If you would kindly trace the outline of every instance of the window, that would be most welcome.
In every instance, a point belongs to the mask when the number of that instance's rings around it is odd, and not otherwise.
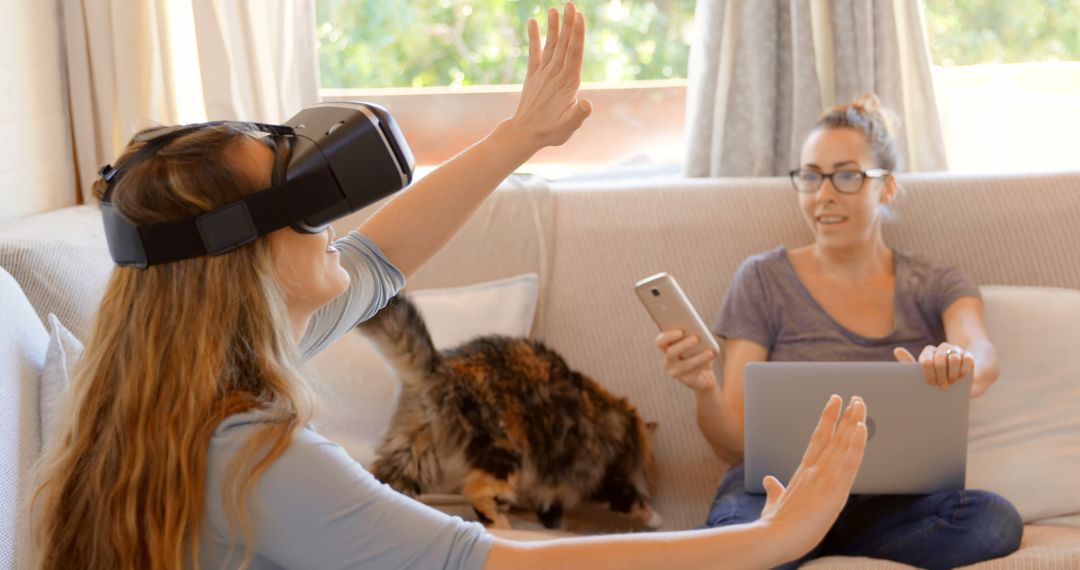
[[[1080,0],[925,0],[925,11],[936,95],[951,170],[973,172],[1036,171],[1080,168],[1076,150],[1080,144]]]
[[[411,0],[407,2],[357,0],[316,0],[322,94],[326,100],[361,98],[386,105],[394,114],[421,164],[439,163],[490,131],[500,119],[512,114],[525,70],[527,53],[526,21],[535,16],[545,30],[547,7],[562,5],[538,0]],[[568,144],[538,153],[536,162],[588,165],[609,163],[647,152],[652,160],[681,161],[688,56],[695,0],[580,0],[577,5],[586,18],[588,28],[582,96],[594,102],[594,115]]]

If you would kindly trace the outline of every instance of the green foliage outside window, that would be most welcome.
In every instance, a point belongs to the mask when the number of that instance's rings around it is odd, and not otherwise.
[[[527,41],[525,33],[527,19],[536,16],[544,33],[547,7],[562,7],[562,2],[537,0],[317,0],[317,20],[322,86],[329,88],[364,88],[454,86],[521,83],[524,78]],[[933,63],[946,66],[1039,61],[1080,61],[1080,0],[923,0]],[[576,5],[586,16],[589,31],[583,79],[589,82],[602,82],[686,78],[693,23],[694,0],[579,0]]]
[[[317,0],[317,19],[322,87],[331,88],[357,88],[453,86],[521,83],[524,79],[527,50],[526,21],[533,16],[539,20],[542,38],[546,30],[546,8],[563,6],[561,2],[534,0]],[[616,81],[685,78],[692,30],[694,0],[582,0],[575,3],[587,19],[588,32],[583,81]]]
[[[925,0],[925,10],[931,54],[935,64],[948,66],[990,63],[1013,63],[1047,61],[1080,61],[1080,0]]]

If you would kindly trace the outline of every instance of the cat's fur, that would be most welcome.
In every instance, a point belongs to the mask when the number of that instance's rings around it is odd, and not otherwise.
[[[504,512],[511,506],[535,510],[541,523],[550,528],[560,527],[563,513],[587,500],[608,504],[613,511],[631,514],[642,525],[656,528],[661,520],[649,505],[652,460],[652,424],[647,425],[627,400],[613,396],[591,379],[569,368],[561,357],[538,341],[496,336],[482,337],[441,354],[436,350],[421,316],[409,301],[400,296],[360,327],[393,364],[403,384],[399,404],[372,470],[375,476],[399,491],[414,496],[427,493],[460,493],[468,498],[482,523],[502,527],[510,526]]]

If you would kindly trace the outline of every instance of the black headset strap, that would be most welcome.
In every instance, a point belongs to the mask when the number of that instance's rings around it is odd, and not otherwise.
[[[224,253],[311,215],[335,206],[344,198],[328,164],[324,162],[322,167],[195,217],[143,226],[135,225],[120,213],[111,202],[111,193],[117,181],[129,167],[149,157],[180,136],[194,130],[227,122],[216,122],[165,128],[138,136],[135,140],[145,140],[147,144],[119,169],[107,165],[98,173],[109,183],[101,201],[106,230],[117,239],[109,239],[111,253],[118,264],[142,267],[208,255]],[[244,123],[275,136],[276,163],[281,161],[283,138],[294,134],[292,127],[251,123]]]
[[[144,226],[134,226],[116,211],[109,212],[111,223],[123,226],[126,232],[135,232],[142,246],[141,254],[129,254],[130,259],[116,259],[119,264],[141,266],[161,264],[200,256],[220,254],[250,242],[261,236],[291,225],[296,220],[339,204],[342,196],[328,166],[290,180],[279,186],[264,190],[196,217]]]
[[[108,184],[101,200],[103,203],[111,201],[112,192],[119,178],[132,166],[138,164],[158,152],[174,140],[188,133],[210,127],[230,124],[251,127],[256,130],[268,133],[278,139],[294,135],[293,127],[253,122],[223,121],[212,121],[210,122],[162,127],[143,132],[134,136],[133,141],[147,143],[119,168],[114,168],[111,164],[107,164],[100,169],[98,173]],[[275,140],[276,146],[280,146],[280,140]]]

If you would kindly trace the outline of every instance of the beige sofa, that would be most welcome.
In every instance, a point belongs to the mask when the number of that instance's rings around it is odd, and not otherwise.
[[[532,177],[511,177],[458,236],[410,281],[409,289],[459,286],[532,272],[540,276],[539,299],[532,334],[561,352],[569,363],[635,403],[647,419],[660,422],[656,445],[660,474],[655,506],[664,517],[666,529],[688,529],[702,521],[725,466],[716,461],[696,429],[691,394],[665,377],[652,340],[656,330],[632,294],[633,282],[657,271],[673,272],[708,321],[714,319],[734,270],[745,257],[781,244],[798,245],[809,240],[786,179],[686,179],[638,176],[548,183]],[[897,248],[961,267],[980,284],[1033,285],[1080,289],[1080,173],[990,177],[943,175],[907,175],[900,179],[905,194],[895,208],[897,219],[886,227],[887,240]],[[85,206],[0,224],[0,266],[13,275],[39,318],[54,311],[80,338],[84,338],[110,268],[96,212]],[[1058,516],[1049,524],[1028,524],[1020,551],[1005,559],[981,564],[977,568],[1080,568],[1080,523],[1076,517]],[[6,352],[0,363],[0,381],[33,394],[35,357],[17,367]],[[2,470],[18,474],[35,452],[25,429],[19,438],[4,440],[4,446],[22,445]],[[814,568],[890,568],[903,566],[879,561],[832,557],[811,562]],[[17,526],[4,519],[0,550],[13,552]],[[8,502],[24,483],[0,478]],[[22,424],[31,425],[29,404],[22,398]],[[364,212],[337,224],[339,230],[355,225]]]

